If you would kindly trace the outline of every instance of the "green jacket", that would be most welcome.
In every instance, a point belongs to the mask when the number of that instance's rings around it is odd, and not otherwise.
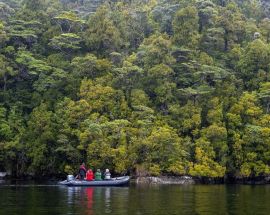
[[[100,176],[102,176],[101,173],[102,172],[96,172],[95,175],[95,180],[102,180],[102,177]]]

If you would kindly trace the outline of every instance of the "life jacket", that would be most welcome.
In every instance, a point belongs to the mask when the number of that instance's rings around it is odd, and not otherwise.
[[[81,165],[80,168],[80,170],[82,170],[86,172],[87,172],[87,171],[84,165]]]
[[[86,174],[86,180],[90,181],[94,180],[94,176],[93,171],[89,170],[88,170]]]
[[[95,175],[95,180],[102,180],[102,176],[101,172],[96,172]]]
[[[84,180],[84,179],[86,175],[86,169],[84,165],[81,165],[79,171],[79,176],[80,180]]]
[[[104,179],[107,180],[111,179],[111,173],[109,172],[105,172],[104,175]]]

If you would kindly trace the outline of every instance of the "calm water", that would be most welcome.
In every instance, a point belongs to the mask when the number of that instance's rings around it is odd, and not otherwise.
[[[266,185],[259,186],[237,185],[200,185],[178,186],[135,186],[115,188],[111,187],[99,188],[72,188],[60,186],[35,185],[11,186],[0,186],[0,214],[7,215],[19,214],[26,215],[39,215],[43,214],[54,215],[71,215],[75,214],[96,215],[108,214],[123,215],[144,215],[149,214],[158,215],[205,214],[209,215],[226,214],[270,214],[270,186]]]

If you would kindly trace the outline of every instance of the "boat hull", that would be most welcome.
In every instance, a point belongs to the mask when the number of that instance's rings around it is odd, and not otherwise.
[[[66,180],[59,183],[60,185],[73,186],[121,186],[129,184],[130,178],[129,176],[124,176],[122,177],[113,178],[109,180],[94,181],[96,180],[91,181],[81,180],[74,180],[68,181]]]

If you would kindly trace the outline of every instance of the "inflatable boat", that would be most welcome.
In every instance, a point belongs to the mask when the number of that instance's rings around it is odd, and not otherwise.
[[[121,186],[129,184],[130,178],[129,176],[124,176],[120,177],[112,178],[108,180],[96,180],[90,181],[74,179],[74,177],[68,176],[66,180],[59,182],[60,185],[73,186]]]

